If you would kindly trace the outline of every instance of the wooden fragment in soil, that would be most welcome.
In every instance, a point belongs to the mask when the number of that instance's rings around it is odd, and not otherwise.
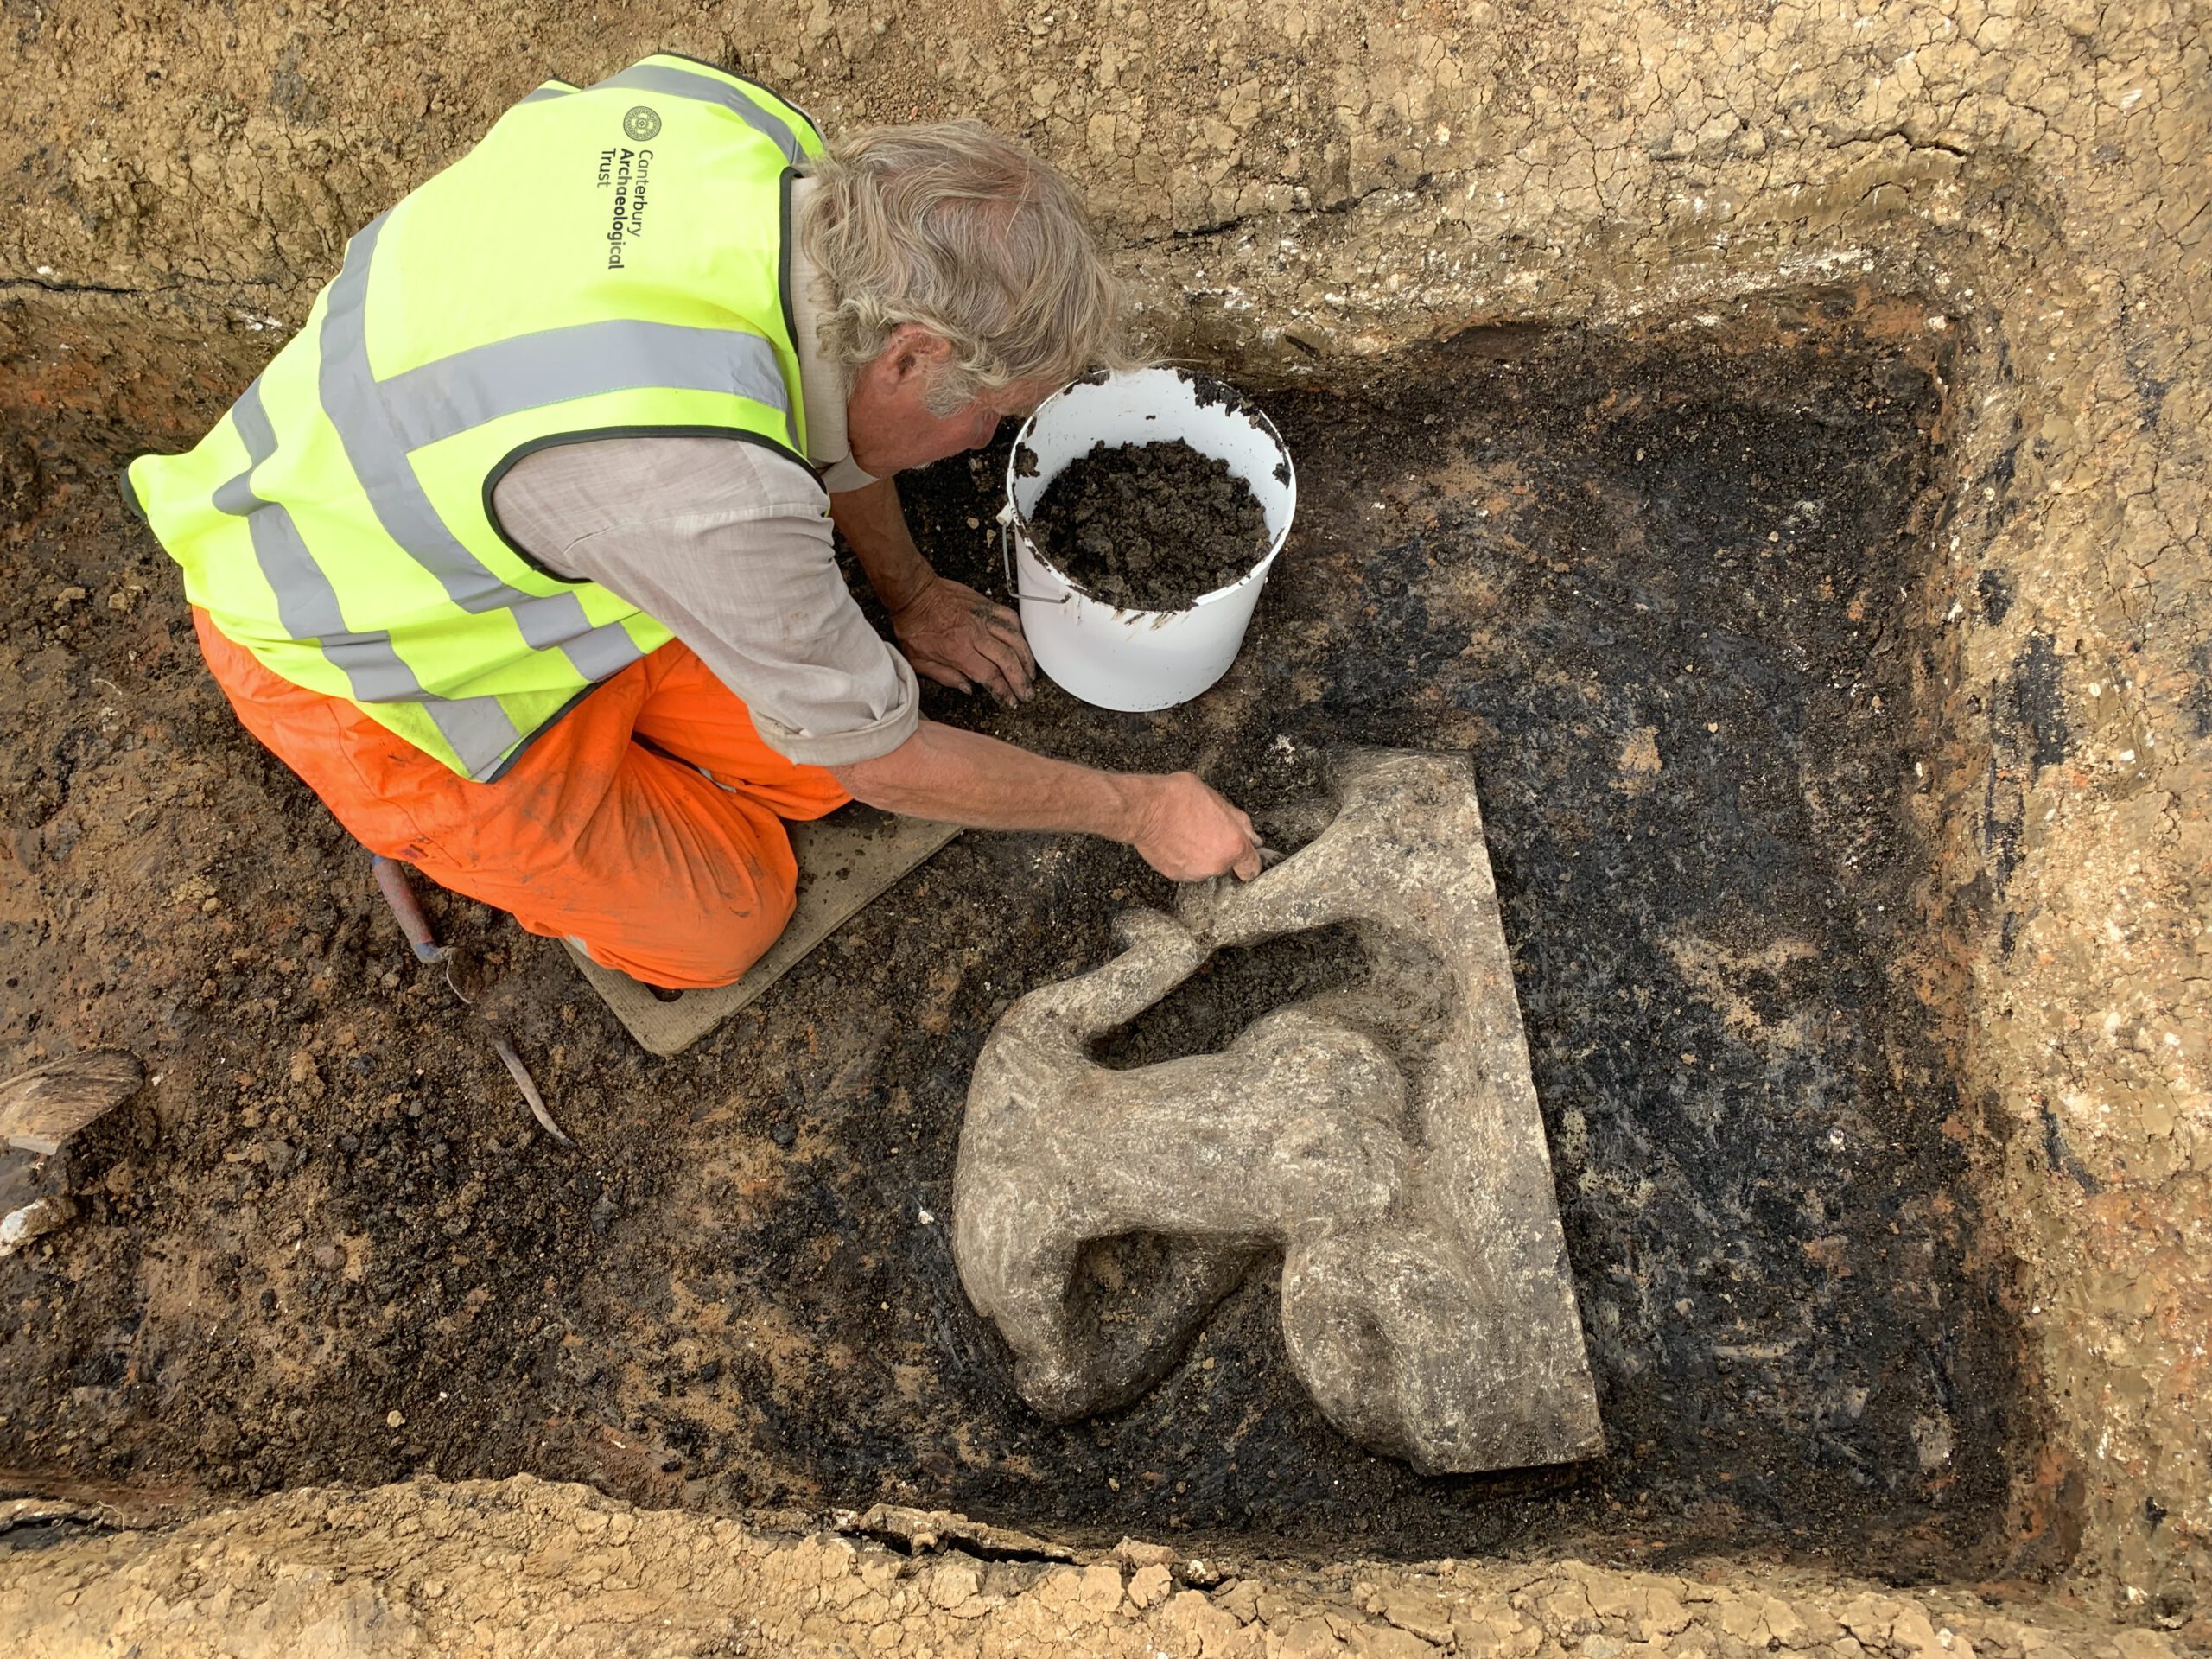
[[[43,1155],[58,1153],[65,1142],[136,1094],[144,1081],[143,1067],[135,1056],[118,1049],[102,1049],[53,1061],[0,1084],[0,1141],[11,1147]]]

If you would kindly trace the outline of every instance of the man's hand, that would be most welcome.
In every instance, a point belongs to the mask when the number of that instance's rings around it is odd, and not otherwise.
[[[1015,613],[963,583],[938,577],[915,546],[892,479],[830,496],[830,513],[892,616],[896,640],[918,674],[964,692],[980,685],[1004,705],[1031,696],[1036,668]]]
[[[1143,779],[1151,788],[1132,846],[1155,870],[1176,881],[1193,881],[1233,872],[1243,881],[1255,878],[1262,868],[1258,836],[1249,817],[1192,773],[1184,772]]]
[[[1008,708],[1033,695],[1036,666],[1015,613],[964,584],[933,575],[891,619],[898,642],[918,675],[965,692],[979,685]]]

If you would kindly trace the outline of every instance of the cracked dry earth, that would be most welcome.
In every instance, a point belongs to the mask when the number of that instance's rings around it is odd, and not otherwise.
[[[1647,1659],[1814,1654],[1857,1659],[2174,1659],[2164,1635],[2105,1626],[2074,1610],[1942,1591],[1897,1592],[1774,1568],[1749,1581],[1730,1563],[1685,1560],[1660,1572],[1562,1561],[1510,1565],[1445,1560],[1417,1569],[1366,1560],[1302,1570],[1137,1541],[1084,1554],[920,1513],[848,1518],[849,1531],[798,1535],[672,1511],[639,1511],[582,1488],[518,1481],[345,1492],[303,1490],[166,1529],[136,1530],[117,1512],[52,1505],[23,1518],[43,1535],[0,1556],[13,1585],[0,1604],[0,1637],[23,1657],[129,1650],[148,1659],[219,1652],[242,1659],[309,1653],[340,1659],[472,1652],[520,1656],[776,1656],[778,1659],[848,1659],[882,1651],[921,1656],[1081,1655],[1089,1659],[1435,1659],[1446,1655]]]
[[[29,695],[10,701],[0,1027],[8,1068],[121,1041],[166,1078],[105,1156],[110,1208],[46,1254],[0,1265],[16,1372],[40,1412],[93,1408],[75,1440],[13,1408],[0,1427],[16,1490],[177,1483],[181,1508],[77,1516],[1,1534],[0,1626],[26,1651],[95,1652],[117,1632],[147,1651],[1582,1653],[1656,1649],[2151,1658],[2204,1643],[2212,1536],[2202,1332],[2212,1326],[2206,431],[2212,429],[2212,65],[2203,4],[2012,0],[1670,3],[677,7],[665,0],[490,15],[448,5],[70,1],[0,10],[16,73],[0,127],[0,559],[15,580],[0,670]],[[760,1081],[711,1102],[591,1027],[589,1007],[547,1015],[532,1053],[632,1161],[513,1176],[525,1147],[487,1056],[442,1035],[433,988],[385,976],[397,941],[329,874],[341,849],[287,785],[243,748],[175,642],[173,588],[111,508],[103,473],[115,457],[195,436],[302,318],[344,238],[549,73],[588,79],[662,46],[738,65],[790,91],[830,125],[978,113],[1066,165],[1094,208],[1154,347],[1206,363],[1251,391],[1331,402],[1389,385],[1391,354],[1471,328],[1463,350],[1518,328],[1740,335],[1777,299],[1857,289],[1863,311],[1916,350],[1941,342],[1926,511],[1910,518],[1908,589],[1870,626],[1898,643],[1861,689],[1909,722],[1861,710],[1912,781],[1869,822],[1910,851],[1883,876],[1911,949],[1859,933],[1855,994],[1890,1009],[1864,1052],[1888,1051],[1892,1099],[1947,1091],[1942,1112],[1899,1117],[1943,1173],[1845,1287],[1937,1287],[1915,1315],[1956,1344],[1969,1374],[2005,1378],[2001,1421],[1959,1409],[1942,1367],[1890,1373],[1908,1506],[1899,1547],[1857,1569],[1923,1574],[1947,1586],[1906,1592],[1775,1567],[1789,1526],[1872,1536],[1834,1422],[1788,1430],[1750,1503],[1707,1504],[1693,1559],[1655,1581],[1550,1555],[1634,1552],[1650,1536],[1628,1451],[1594,1492],[1595,1525],[1541,1494],[1477,1507],[1497,1529],[1448,1546],[1434,1494],[1390,1510],[1400,1557],[1483,1558],[1427,1569],[1366,1565],[1367,1503],[1283,1487],[1303,1563],[1102,1552],[1122,1531],[1173,1532],[1171,1478],[1133,1505],[1029,1511],[1100,1550],[1068,1563],[912,1544],[888,1554],[759,1512],[819,1507],[892,1464],[947,1494],[1050,1489],[1051,1460],[965,1463],[879,1423],[819,1468],[786,1445],[706,1501],[721,1519],[535,1482],[378,1487],[390,1477],[538,1466],[657,1503],[686,1449],[573,1414],[445,1434],[420,1411],[387,1433],[384,1399],[537,1304],[454,1269],[450,1240],[495,1240],[529,1283],[599,1284],[575,1345],[555,1343],[543,1387],[656,1400],[661,1379],[601,1339],[632,1318],[605,1255],[675,1205],[773,1205],[777,1156],[685,1163],[649,1131],[810,1158],[860,1118],[855,1049],[796,1013],[736,1035],[725,1056]],[[1661,811],[1702,720],[1675,731],[1618,696],[1585,710],[1572,676],[1482,702],[1416,700],[1457,659],[1507,661],[1530,637],[1478,630],[1433,575],[1419,491],[1351,492],[1322,568],[1358,571],[1406,645],[1386,673],[1306,683],[1331,637],[1284,658],[1280,690],[1370,741],[1427,738],[1441,720],[1495,764],[1493,837],[1525,791],[1529,840],[1501,860],[1570,1239],[1601,1351],[1667,1330],[1624,1247],[1634,1181],[1611,1180],[1675,1089],[1681,1054],[1586,1051],[1579,973],[1662,982],[1702,1028],[1741,1036],[1807,972],[1707,928],[1646,962],[1578,947],[1538,927],[1553,890],[1527,879],[1560,827],[1527,743],[1542,721],[1606,743],[1600,785],[1635,814]],[[375,1293],[378,1263],[419,1257],[443,1287],[388,1315],[406,1336],[390,1377],[305,1338],[332,1306]],[[922,1090],[957,1091],[991,964],[948,961],[928,980],[909,1053]],[[262,1357],[239,1367],[133,1370],[133,1336],[166,1310],[217,1308]],[[308,1238],[306,1211],[264,1189],[321,1190],[339,1154],[366,1154],[393,1198],[355,1192],[346,1238],[390,1233],[393,1249]],[[167,1389],[164,1421],[202,1412],[174,1455],[134,1469],[103,1391]],[[1038,882],[1057,896],[1127,879],[1010,842],[965,880]],[[1753,1422],[1762,1339],[1725,1328],[1725,1272],[1689,1281]],[[919,1281],[901,1253],[832,1258],[824,1306]],[[810,1178],[816,1213],[868,1215],[907,1196],[912,1165],[886,1165],[883,1191]],[[1568,529],[1622,532],[1618,490],[1540,503]],[[694,1389],[726,1314],[677,1299]],[[241,1433],[200,1404],[265,1388],[274,1407]],[[89,1295],[53,1287],[129,1238],[140,1266],[93,1275]],[[1055,974],[1097,960],[1103,931],[1056,942]],[[885,1096],[903,1147],[927,1123],[913,1091]],[[787,1434],[787,1399],[715,1433]],[[515,947],[465,913],[439,918],[490,956]],[[885,912],[887,937],[944,906],[944,888]],[[1668,1415],[1663,1368],[1614,1395]],[[324,1401],[354,1393],[359,1430],[325,1433]],[[1960,1275],[1916,1280],[1892,1265],[1923,1248]],[[1216,734],[1162,727],[1147,734],[1163,759]],[[1357,511],[1381,499],[1391,531],[1363,550]],[[1201,1001],[1168,1012],[1201,1038],[1224,1017]],[[1265,755],[1216,757],[1232,782],[1265,776]],[[236,1190],[251,1212],[178,1224]],[[823,984],[847,995],[868,981],[832,958]],[[1519,568],[1518,580],[1571,588],[1573,572]],[[1262,963],[1255,984],[1326,967]]]

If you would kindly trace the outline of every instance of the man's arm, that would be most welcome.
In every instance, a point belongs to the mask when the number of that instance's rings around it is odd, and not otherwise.
[[[660,620],[695,649],[716,676],[746,698],[761,735],[795,761],[829,767],[856,797],[878,806],[976,826],[1089,831],[1134,844],[1154,867],[1179,880],[1256,868],[1249,821],[1193,776],[1116,776],[1030,754],[1004,743],[915,720],[912,674],[867,624],[835,566],[812,474],[758,448],[703,437],[608,440],[538,452],[512,470],[499,484],[497,507],[513,534],[555,570],[600,582]],[[878,758],[847,762],[853,752]]]
[[[858,490],[830,495],[831,519],[852,548],[876,593],[890,613],[898,643],[918,674],[965,692],[980,684],[1003,704],[1030,696],[1036,669],[1015,613],[964,584],[938,576],[913,543],[892,479],[885,478]]]
[[[1261,872],[1257,837],[1249,817],[1192,774],[1115,774],[1043,756],[988,737],[925,720],[900,746],[878,759],[829,768],[855,798],[880,809],[984,829],[1084,832],[1129,844],[1154,868],[1173,880],[1196,880],[1230,872],[1248,880]]]

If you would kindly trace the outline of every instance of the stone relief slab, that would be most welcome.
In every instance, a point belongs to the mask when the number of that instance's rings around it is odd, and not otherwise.
[[[1334,814],[1312,842],[1252,882],[1185,888],[1176,915],[1132,912],[1117,924],[1122,953],[1093,972],[1033,991],[1007,1011],[987,1040],[972,1077],[955,1179],[954,1246],[964,1290],[1012,1347],[1018,1389],[1039,1414],[1063,1421],[1112,1410],[1139,1396],[1172,1368],[1213,1308],[1268,1252],[1281,1250],[1281,1321],[1291,1364],[1327,1418],[1352,1439],[1429,1473],[1466,1472],[1593,1458],[1605,1447],[1469,760],[1465,755],[1362,750],[1336,767]],[[1357,983],[1265,1014],[1220,1052],[1118,1071],[1096,1063],[1091,1045],[1163,999],[1218,950],[1338,924],[1354,931],[1370,969]]]

